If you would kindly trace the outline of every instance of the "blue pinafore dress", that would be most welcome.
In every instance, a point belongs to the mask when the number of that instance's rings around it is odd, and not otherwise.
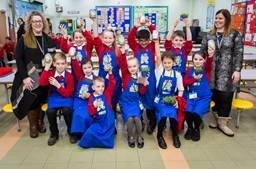
[[[155,66],[153,60],[152,54],[151,54],[149,49],[147,49],[144,51],[143,52],[140,48],[138,51],[137,58],[139,61],[139,68],[142,76],[144,77],[148,77],[148,80],[149,84],[147,87],[146,93],[141,97],[141,99],[143,106],[147,109],[153,109],[154,107],[154,105],[153,105],[156,92],[156,81],[155,70]]]
[[[93,148],[91,147],[98,148],[113,148],[114,146],[114,136],[115,130],[114,113],[110,108],[108,105],[104,95],[100,95],[102,96],[92,96],[92,102],[97,101],[100,106],[97,110],[97,114],[96,115],[93,119],[92,123],[85,132],[81,139],[79,143],[79,146],[86,148]]]
[[[119,101],[120,107],[122,114],[123,119],[125,123],[126,123],[129,117],[138,117],[140,118],[142,113],[141,106],[140,98],[139,93],[139,84],[137,83],[137,79],[135,79],[131,77],[128,83],[127,88],[123,90],[122,94]]]
[[[108,79],[106,77],[108,73],[109,68],[112,68],[112,72],[114,76],[116,83],[116,84],[113,95],[112,100],[112,106],[115,106],[118,102],[122,92],[121,79],[119,72],[120,69],[117,63],[116,57],[115,50],[110,51],[112,52],[103,52],[102,61],[100,61],[99,74],[99,76],[105,79],[106,85],[107,87],[108,83]]]
[[[87,55],[84,49],[83,48],[81,49],[76,49],[76,53],[75,56],[79,63],[84,59],[88,56]]]
[[[82,96],[82,93],[92,93],[92,80],[84,78],[78,82],[74,97],[73,110],[74,110],[73,113],[71,129],[71,133],[81,133],[85,132],[92,122],[92,118],[90,116],[88,112],[88,99],[84,99]]]
[[[175,96],[175,91],[177,84],[176,71],[173,71],[173,77],[165,75],[165,71],[163,71],[163,73],[160,78],[159,81],[157,89],[157,95],[154,101],[155,108],[156,112],[157,122],[159,122],[160,121],[162,117],[172,118],[177,120],[177,110],[175,106],[173,105],[169,105],[164,103],[164,97],[169,96]]]
[[[73,106],[73,98],[71,97],[64,97],[58,92],[56,87],[55,86],[51,86],[51,93],[48,97],[48,109],[55,108],[67,107],[72,108]],[[65,77],[64,77],[60,79],[61,78],[56,78],[59,83],[65,87],[66,85],[66,71],[65,73]]]
[[[205,74],[204,72],[203,75],[200,81],[194,83],[186,89],[186,93],[187,106],[186,111],[198,114],[201,118],[205,115],[204,114],[208,112],[210,105],[212,93],[210,89],[210,87]],[[195,71],[194,67],[190,69],[189,76],[189,77],[193,77],[194,73],[195,75]]]

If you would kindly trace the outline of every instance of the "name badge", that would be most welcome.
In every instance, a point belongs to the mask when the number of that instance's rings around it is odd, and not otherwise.
[[[160,98],[158,97],[159,96],[155,97],[154,101],[155,103],[159,103]]]
[[[196,99],[197,97],[197,93],[194,92],[189,94],[189,99]]]
[[[140,102],[139,101],[139,106],[142,111],[144,108],[143,104]]]

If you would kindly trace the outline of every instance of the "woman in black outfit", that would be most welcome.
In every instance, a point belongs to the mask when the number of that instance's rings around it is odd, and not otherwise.
[[[23,19],[22,18],[18,18],[17,21],[17,22],[19,26],[17,33],[17,42],[24,33],[25,35],[25,30],[24,26],[25,28],[25,23]]]
[[[47,132],[43,121],[44,115],[40,108],[45,101],[48,93],[48,88],[43,88],[38,85],[38,77],[42,70],[42,60],[45,54],[55,49],[55,44],[47,34],[48,30],[48,25],[46,19],[42,15],[42,14],[36,11],[32,11],[29,15],[25,25],[26,25],[26,33],[19,40],[16,46],[16,51],[17,72],[13,83],[12,94],[11,99],[14,110],[14,112],[19,119],[23,118],[27,114],[29,122],[30,130],[30,137],[34,138],[38,137],[39,132],[42,133]],[[31,97],[31,94],[34,99],[24,99],[25,101],[21,104],[17,103],[20,101],[19,97]],[[36,71],[32,71],[31,67],[35,67]],[[30,95],[25,96],[27,92]],[[19,92],[22,91],[22,94]],[[19,107],[16,109],[14,108]]]

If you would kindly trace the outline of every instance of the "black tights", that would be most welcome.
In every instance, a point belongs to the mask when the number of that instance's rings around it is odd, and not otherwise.
[[[170,129],[172,132],[172,136],[177,136],[178,134],[178,125],[177,120],[173,118],[169,118],[170,125]],[[158,124],[158,128],[157,137],[161,137],[166,124],[167,117],[162,117]]]
[[[200,116],[198,114],[190,112],[186,112],[185,119],[187,123],[188,127],[188,128],[192,129],[194,128],[198,130],[199,130],[199,128],[202,122],[202,120]]]

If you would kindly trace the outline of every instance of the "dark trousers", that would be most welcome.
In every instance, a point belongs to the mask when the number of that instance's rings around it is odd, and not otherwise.
[[[202,122],[202,120],[200,116],[198,114],[190,112],[186,112],[185,117],[186,123],[187,121],[188,128],[192,129],[196,129],[199,130],[199,128]]]
[[[0,67],[5,67],[6,65],[4,61],[4,58],[0,58]]]
[[[169,119],[170,125],[170,129],[172,132],[172,136],[177,136],[178,134],[178,124],[176,119],[170,118]],[[158,126],[157,137],[161,137],[164,129],[166,125],[166,123],[167,117],[164,117],[158,122]]]
[[[13,54],[11,53],[7,53],[7,59],[8,61],[12,61],[13,59]],[[12,66],[12,64],[7,64],[10,66]]]
[[[59,134],[58,126],[57,121],[57,116],[58,110],[64,117],[64,119],[67,126],[67,131],[70,136],[71,123],[72,121],[72,109],[67,107],[62,107],[64,108],[55,108],[47,109],[47,111],[46,112],[49,123],[49,127],[51,132],[51,136],[58,136]]]
[[[146,114],[149,121],[149,124],[148,124],[152,130],[154,130],[156,126],[156,118],[155,111],[151,109],[146,109]]]
[[[234,92],[225,92],[214,89],[213,91],[212,89],[213,96],[212,94],[212,99],[215,103],[215,106],[213,107],[213,111],[216,111],[218,115],[218,116],[223,117],[229,117],[231,109],[233,96]]]

